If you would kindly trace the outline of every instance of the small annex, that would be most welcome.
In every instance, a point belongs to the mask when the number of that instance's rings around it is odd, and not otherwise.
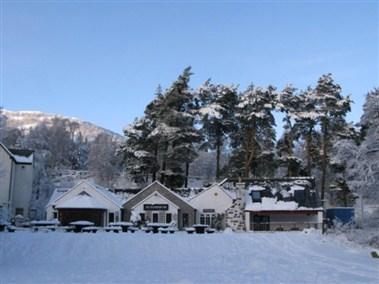
[[[59,188],[54,191],[46,207],[46,219],[49,220],[58,219],[61,225],[65,226],[74,221],[84,220],[92,222],[97,226],[106,226],[111,222],[115,222],[120,221],[122,205],[123,201],[117,196],[103,187],[87,181],[83,181],[70,188]]]
[[[196,209],[189,203],[180,196],[169,189],[158,181],[155,181],[126,201],[123,206],[123,221],[132,221],[133,217],[131,216],[138,216],[141,222],[145,223],[174,223],[180,229],[191,226],[196,222]]]
[[[212,228],[221,229],[225,229],[226,225],[226,212],[232,205],[235,198],[233,192],[229,192],[224,189],[220,184],[216,183],[205,189],[189,200],[189,202],[197,211],[197,218],[196,223],[205,224]]]
[[[320,206],[317,194],[314,185],[314,179],[309,177],[292,177],[290,178],[262,179],[257,179],[249,181],[246,185],[245,208],[245,225],[247,231],[276,231],[299,230],[310,228],[320,229],[322,224],[323,210]]]

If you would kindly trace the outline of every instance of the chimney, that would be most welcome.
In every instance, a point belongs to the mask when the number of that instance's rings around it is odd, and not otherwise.
[[[237,199],[244,200],[245,192],[245,183],[240,181],[241,182],[236,183],[236,195]]]

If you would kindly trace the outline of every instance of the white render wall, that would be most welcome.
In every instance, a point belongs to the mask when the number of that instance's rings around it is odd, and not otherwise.
[[[202,213],[204,209],[214,209],[217,214],[225,213],[226,210],[232,206],[233,200],[230,196],[221,189],[218,185],[215,185],[205,190],[190,200],[189,202],[193,207],[197,209],[199,213]]]
[[[14,180],[14,189],[12,194],[13,206],[13,215],[15,214],[16,208],[23,208],[24,213],[24,217],[28,217],[30,212],[29,211],[29,207],[32,196],[33,182],[33,164],[14,164],[15,171]]]
[[[213,209],[215,214],[225,214],[226,210],[232,206],[233,202],[233,198],[226,193],[223,189],[221,189],[219,185],[214,185],[207,189],[206,189],[190,200],[189,202],[193,207],[197,209],[197,222],[199,222],[200,214],[203,214],[204,209]]]
[[[13,162],[6,151],[0,146],[0,206],[2,206],[8,208],[9,198],[10,185],[12,181],[11,180],[11,173]]]
[[[153,192],[152,194],[132,208],[132,210],[133,214],[140,215],[138,214],[144,213],[146,217],[149,221],[152,221],[152,214],[154,213],[158,213],[159,223],[165,223],[165,214],[167,213],[171,213],[172,215],[172,221],[174,221],[178,224],[178,211],[179,207],[178,207],[173,203],[169,200],[157,192]],[[163,211],[163,210],[154,211],[150,210],[144,210],[144,204],[167,204],[168,206],[168,210]]]

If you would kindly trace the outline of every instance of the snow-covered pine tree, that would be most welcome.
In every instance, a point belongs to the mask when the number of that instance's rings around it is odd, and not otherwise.
[[[367,94],[366,101],[363,107],[363,113],[360,123],[364,134],[363,141],[359,147],[355,162],[351,167],[350,172],[352,174],[352,178],[349,183],[353,189],[358,195],[360,199],[360,207],[359,214],[363,223],[369,226],[379,226],[377,221],[379,217],[379,209],[378,205],[379,201],[379,190],[378,186],[379,182],[379,89],[377,88]]]
[[[316,107],[316,103],[314,91],[312,88],[308,87],[305,91],[301,91],[300,95],[298,96],[298,100],[299,109],[295,113],[294,117],[295,119],[295,123],[293,128],[294,132],[294,137],[297,141],[301,141],[304,143],[305,163],[305,171],[308,176],[312,176],[312,168],[314,168],[319,158],[318,140],[320,140],[320,136],[316,129],[317,124],[319,116]]]
[[[190,75],[192,75],[190,67],[187,67],[179,77],[164,93],[161,106],[157,114],[157,123],[154,129],[148,137],[159,141],[160,173],[160,178],[161,182],[168,186],[173,187],[187,186],[188,181],[189,165],[197,157],[197,152],[194,145],[202,139],[195,127],[194,95],[189,86]]]
[[[273,175],[275,170],[274,166],[275,124],[275,120],[273,114],[276,98],[275,88],[271,86],[265,89],[251,85],[247,89],[239,98],[239,102],[236,108],[236,116],[238,123],[238,127],[232,136],[232,140],[233,151],[230,166],[234,173],[248,177],[252,174],[255,176],[264,176]]]
[[[281,138],[277,142],[276,146],[278,155],[279,165],[286,167],[286,176],[296,176],[299,174],[301,166],[301,159],[300,159],[294,155],[294,150],[295,130],[294,126],[296,113],[299,112],[300,106],[300,101],[299,97],[295,95],[296,89],[290,85],[285,87],[283,91],[279,94],[277,99],[276,108],[284,113],[285,115],[283,119],[284,125],[283,123],[284,132]]]
[[[219,85],[212,84],[208,79],[197,91],[197,95],[200,102],[199,114],[202,127],[201,132],[203,134],[204,142],[201,148],[207,150],[211,149],[216,151],[216,180],[220,180],[221,170],[220,162],[221,156],[221,151],[229,134],[235,129],[235,107],[238,100],[237,87],[218,84]]]
[[[157,157],[158,141],[154,137],[150,137],[151,132],[154,130],[154,122],[144,116],[143,118],[137,119],[130,125],[123,130],[126,137],[126,141],[121,148],[121,152],[123,152],[123,159],[127,171],[132,177],[135,182],[144,185],[148,183],[150,176],[153,182],[156,178],[156,173],[158,169],[158,161]]]
[[[327,173],[329,166],[329,159],[330,151],[333,142],[333,138],[337,137],[345,132],[347,123],[346,124],[345,117],[350,110],[351,101],[349,97],[343,97],[341,93],[341,87],[337,84],[334,81],[331,74],[326,74],[319,78],[315,91],[315,97],[317,110],[321,127],[322,140],[321,159],[321,181],[320,185],[321,189],[321,200],[324,200],[324,198],[327,182]]]

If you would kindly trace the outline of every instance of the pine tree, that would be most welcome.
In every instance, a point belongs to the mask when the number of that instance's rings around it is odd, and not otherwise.
[[[296,136],[294,124],[295,120],[296,114],[300,109],[300,101],[299,97],[295,95],[296,89],[291,86],[287,86],[278,96],[277,101],[276,108],[282,111],[285,115],[283,119],[284,125],[283,124],[284,131],[283,135],[277,142],[277,149],[280,163],[286,167],[287,171],[286,175],[290,177],[292,176],[296,176],[299,174],[301,165],[301,160],[294,155],[294,141]]]
[[[312,176],[312,168],[317,164],[319,156],[318,143],[319,138],[320,140],[319,134],[316,129],[318,121],[319,115],[317,109],[314,91],[312,88],[308,87],[307,90],[301,92],[298,98],[298,104],[299,108],[295,112],[295,123],[293,127],[294,133],[294,138],[299,141],[300,140],[304,141],[305,147],[305,171],[308,176]]]
[[[161,153],[160,178],[161,182],[171,187],[188,186],[188,181],[189,167],[191,162],[196,158],[197,154],[195,143],[199,142],[201,137],[195,127],[195,115],[194,110],[195,108],[194,95],[189,86],[190,75],[192,75],[190,67],[187,67],[178,78],[164,94],[161,107],[158,113],[158,122],[150,136],[159,139],[159,150]]]
[[[208,80],[198,90],[198,96],[201,104],[199,112],[202,126],[201,132],[203,133],[205,142],[202,145],[201,149],[209,150],[207,149],[216,150],[216,180],[220,180],[221,168],[220,163],[221,155],[221,151],[229,134],[231,133],[235,126],[235,120],[234,111],[238,100],[237,89],[235,86],[215,85]]]
[[[350,111],[350,104],[351,102],[349,97],[346,98],[341,95],[341,87],[335,83],[330,73],[319,78],[315,91],[315,97],[317,104],[317,111],[319,114],[319,119],[321,126],[322,141],[321,158],[321,200],[324,200],[327,178],[327,174],[329,162],[329,153],[332,145],[333,137],[335,137],[346,130],[346,123],[345,119],[346,113]]]
[[[246,177],[250,177],[252,170],[255,176],[269,175],[273,173],[273,152],[275,137],[275,121],[272,111],[273,111],[276,98],[275,87],[269,86],[266,90],[252,85],[239,97],[239,102],[236,108],[236,116],[239,126],[233,134],[233,139],[232,146],[234,147],[233,154],[231,161],[232,166],[235,172],[238,171]]]

